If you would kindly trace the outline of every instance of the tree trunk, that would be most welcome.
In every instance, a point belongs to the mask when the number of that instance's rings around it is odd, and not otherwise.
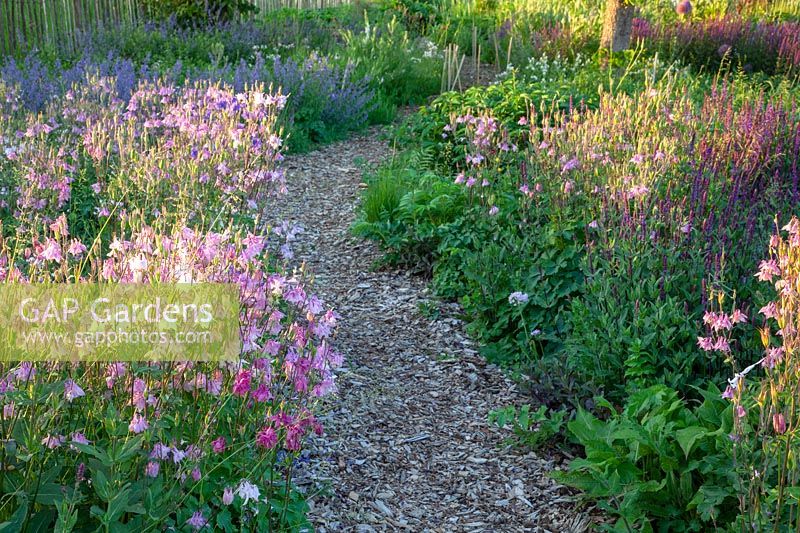
[[[617,52],[625,50],[629,47],[632,30],[632,23],[635,11],[634,6],[629,3],[629,0],[606,0],[606,8],[604,17],[603,28],[601,39],[601,48],[609,48],[613,52]]]

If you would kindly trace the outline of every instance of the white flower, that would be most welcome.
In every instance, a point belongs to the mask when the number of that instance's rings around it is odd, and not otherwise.
[[[260,496],[260,492],[259,488],[255,485],[246,480],[242,480],[239,485],[236,492],[244,501],[243,504],[245,505],[251,500],[257,500]]]
[[[521,292],[517,291],[510,294],[508,300],[511,305],[514,306],[522,305],[528,302],[529,298],[528,294]]]

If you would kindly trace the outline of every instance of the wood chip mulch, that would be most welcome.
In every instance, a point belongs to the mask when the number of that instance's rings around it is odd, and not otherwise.
[[[289,192],[269,218],[296,222],[304,228],[294,244],[295,261],[305,261],[315,276],[315,289],[342,317],[335,342],[346,358],[345,367],[338,376],[338,393],[326,399],[321,418],[327,433],[313,442],[295,478],[309,496],[312,522],[320,533],[346,531],[364,532],[383,531],[448,532],[585,531],[590,518],[578,509],[572,493],[552,480],[547,473],[562,466],[561,461],[504,444],[509,432],[489,425],[486,417],[491,410],[527,400],[501,370],[483,360],[466,334],[455,304],[432,304],[441,308],[439,314],[422,313],[420,303],[433,301],[425,280],[401,270],[374,269],[382,253],[375,244],[351,235],[350,227],[356,215],[365,166],[376,165],[393,154],[377,128],[364,134],[285,161]]]

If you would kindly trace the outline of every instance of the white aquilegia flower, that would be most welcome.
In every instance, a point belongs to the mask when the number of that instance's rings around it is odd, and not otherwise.
[[[508,299],[509,303],[513,306],[517,306],[526,304],[528,302],[529,298],[528,294],[521,292],[517,291],[510,294]]]
[[[243,500],[243,504],[245,505],[251,500],[255,500],[257,501],[260,496],[260,490],[255,484],[251,483],[247,480],[242,480],[239,485],[236,492]]]

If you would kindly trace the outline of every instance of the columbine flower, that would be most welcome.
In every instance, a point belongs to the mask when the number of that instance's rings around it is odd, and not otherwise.
[[[129,430],[137,434],[142,432],[149,428],[149,425],[144,416],[137,412],[135,412],[131,421],[129,424]]]
[[[225,451],[226,447],[226,441],[224,437],[220,436],[212,442],[212,450],[216,453],[221,453]]]
[[[494,216],[498,214],[499,212],[499,208],[496,206],[492,206],[489,211],[489,215],[492,216]]]
[[[510,294],[508,299],[509,303],[513,306],[517,306],[526,304],[529,300],[529,296],[525,293],[517,291]]]
[[[714,344],[714,350],[719,351],[725,353],[730,352],[730,347],[727,339],[723,337],[718,337]]]
[[[236,492],[243,500],[243,505],[245,505],[251,500],[255,500],[257,501],[260,496],[260,492],[259,488],[255,485],[246,480],[242,480],[239,485]]]
[[[786,432],[786,423],[784,415],[781,413],[775,413],[773,416],[773,428],[777,434],[782,434]]]
[[[767,318],[777,318],[778,312],[775,302],[771,302],[760,309],[759,313],[764,315]]]
[[[224,491],[223,492],[222,501],[223,505],[230,505],[233,501],[234,497],[234,493],[232,488],[230,487],[225,487]]]
[[[74,399],[85,396],[84,390],[79,386],[71,379],[67,379],[64,383],[64,396],[67,401],[71,403]]]
[[[730,319],[734,324],[739,323],[745,323],[748,318],[742,311],[738,309],[734,309],[734,310],[730,316]]]
[[[759,272],[755,275],[760,281],[764,281],[771,282],[774,276],[779,276],[781,273],[780,269],[777,263],[774,259],[770,259],[772,260],[761,261],[759,265]]]
[[[44,260],[50,261],[54,261],[60,263],[63,259],[62,251],[60,245],[54,239],[48,238],[46,245],[39,255],[39,259]]]
[[[50,449],[54,449],[61,446],[65,440],[63,436],[56,435],[54,436],[49,434],[40,442],[45,446]]]
[[[572,158],[563,165],[561,172],[563,174],[575,169],[579,167],[579,162],[577,158]]]
[[[714,339],[710,337],[697,337],[697,343],[700,348],[705,351],[710,351],[714,349]]]
[[[721,397],[724,399],[732,400],[734,398],[735,390],[731,385],[728,385],[723,393],[722,393]]]
[[[784,347],[778,347],[776,348],[768,348],[766,356],[762,360],[762,366],[765,368],[772,369],[779,363],[783,360],[784,352]]]
[[[160,468],[159,463],[154,461],[149,461],[145,468],[145,475],[148,477],[154,478],[158,476]]]
[[[233,388],[232,390],[234,394],[240,396],[244,396],[250,391],[251,381],[251,372],[246,370],[240,370],[236,376],[234,382]]]
[[[83,433],[79,432],[74,432],[71,436],[71,442],[84,445],[88,445],[90,442],[85,436]]]
[[[266,449],[270,449],[274,448],[277,443],[277,434],[273,427],[264,427],[257,435],[256,440],[256,444],[261,447]]]
[[[715,319],[711,325],[714,331],[726,330],[730,330],[733,324],[729,318],[725,313],[720,313],[716,315]]]
[[[204,516],[201,511],[197,510],[187,521],[186,524],[193,528],[196,532],[204,528],[208,525],[208,520]]]

